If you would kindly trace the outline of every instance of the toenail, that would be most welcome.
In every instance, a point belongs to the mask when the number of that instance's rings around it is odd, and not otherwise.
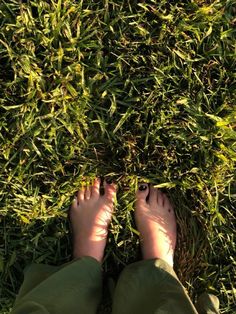
[[[113,180],[110,178],[106,178],[106,183],[111,184],[113,183]]]
[[[140,191],[143,191],[147,189],[147,185],[140,185],[139,188]]]

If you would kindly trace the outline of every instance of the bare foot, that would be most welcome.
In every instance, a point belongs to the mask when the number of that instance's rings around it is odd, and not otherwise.
[[[161,258],[173,267],[173,263],[174,251],[176,243],[176,221],[173,208],[167,196],[158,189],[144,183],[139,185],[139,188],[136,194],[136,205],[135,216],[137,227],[140,233],[141,246],[143,257],[144,259]],[[146,199],[149,194],[149,200]]]
[[[116,188],[114,184],[104,183],[104,195],[100,195],[100,179],[95,179],[93,185],[83,189],[78,192],[77,196],[73,201],[70,212],[70,218],[72,226],[74,244],[73,242],[73,254],[74,258],[79,258],[85,256],[92,256],[100,262],[102,261],[106,244],[109,223],[110,223],[113,210],[113,204],[116,193]]]

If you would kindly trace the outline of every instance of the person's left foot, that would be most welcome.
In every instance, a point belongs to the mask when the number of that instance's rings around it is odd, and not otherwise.
[[[100,262],[102,261],[108,233],[108,227],[110,223],[114,207],[113,205],[116,193],[116,186],[112,183],[104,182],[104,195],[100,195],[100,179],[96,178],[91,186],[85,188],[78,191],[77,197],[73,201],[70,211],[70,218],[72,226],[73,238],[73,257],[78,258],[86,256],[90,256],[96,259]]]
[[[174,251],[175,249],[177,233],[176,228],[176,220],[174,210],[167,196],[158,189],[145,183],[140,185],[136,195],[136,203],[135,218],[138,230],[140,231],[141,246],[144,259],[148,259],[161,258],[173,267]],[[147,195],[150,198],[147,200]]]

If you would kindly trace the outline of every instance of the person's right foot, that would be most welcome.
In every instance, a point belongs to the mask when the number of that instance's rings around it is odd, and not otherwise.
[[[136,194],[135,218],[138,229],[140,233],[141,247],[144,260],[145,259],[161,258],[173,267],[174,250],[176,243],[176,221],[173,208],[167,196],[158,189],[150,185],[144,183],[139,185],[139,188]],[[149,196],[147,201],[148,194]]]
[[[116,187],[114,183],[108,181],[104,182],[104,195],[100,195],[100,186],[101,182],[100,179],[96,178],[93,184],[85,189],[81,189],[73,200],[70,212],[70,217],[73,235],[73,258],[80,258],[86,256],[90,256],[96,259],[100,262],[102,262],[108,234],[108,226],[109,226],[114,208],[113,204],[115,199],[116,191]]]

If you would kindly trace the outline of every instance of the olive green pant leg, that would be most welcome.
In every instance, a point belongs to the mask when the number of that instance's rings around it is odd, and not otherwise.
[[[31,264],[25,268],[24,273],[24,280],[22,285],[18,293],[17,299],[21,298],[27,293],[51,275],[66,266],[74,262],[74,260],[59,266],[54,266],[42,264]]]
[[[32,264],[28,266],[27,266],[24,271],[24,280],[22,284],[18,293],[16,301],[20,299],[26,294],[28,293],[34,288],[49,277],[51,275],[56,272],[63,267],[61,266],[53,266],[41,264]]]
[[[122,273],[118,281],[115,291],[113,301],[113,314],[168,314],[197,314],[197,311],[189,298],[184,288],[178,279],[174,271],[167,263],[160,259],[155,259],[153,260],[144,260],[127,266]]]
[[[40,274],[44,274],[44,278],[40,278],[35,274],[36,268],[26,271],[25,278],[22,288],[11,313],[14,314],[70,314],[95,314],[101,298],[102,282],[102,272],[100,263],[93,258],[89,257],[84,257],[63,266],[56,270],[49,266],[41,266]]]

